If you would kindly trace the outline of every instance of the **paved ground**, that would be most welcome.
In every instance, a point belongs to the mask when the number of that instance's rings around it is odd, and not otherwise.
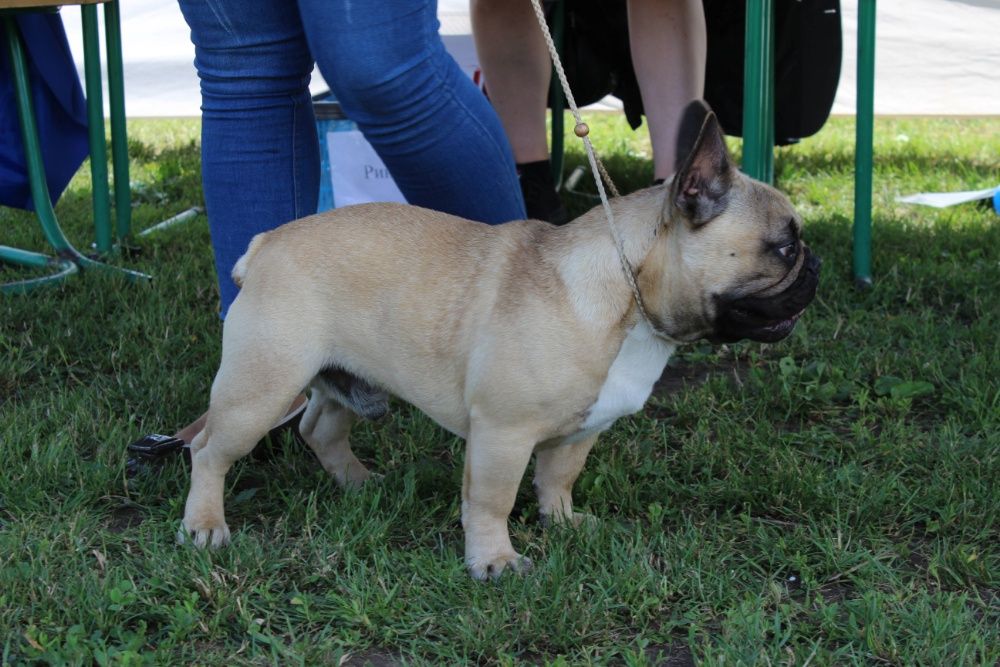
[[[1000,0],[908,0],[904,2],[884,1],[878,3],[877,35],[876,108],[877,114],[1000,115]],[[198,82],[192,65],[193,51],[188,32],[175,0],[128,0],[122,3],[127,110],[130,116],[194,116],[199,114]],[[439,14],[449,47],[463,66],[471,67],[476,60],[469,33],[468,0],[439,0]],[[841,0],[845,46],[841,81],[833,112],[839,114],[853,114],[855,95],[855,40],[857,0]],[[82,64],[79,12],[72,6],[61,10],[77,61]],[[324,88],[321,78],[313,83],[316,91]]]

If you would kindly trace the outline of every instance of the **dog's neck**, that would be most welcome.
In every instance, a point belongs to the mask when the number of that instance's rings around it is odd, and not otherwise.
[[[553,245],[553,261],[569,292],[571,303],[581,323],[604,327],[621,323],[628,329],[641,318],[631,289],[624,274],[618,252],[602,207],[597,207],[559,230],[560,242]],[[662,209],[668,186],[645,189],[610,201],[627,262],[637,273],[654,246],[666,232],[661,223]]]

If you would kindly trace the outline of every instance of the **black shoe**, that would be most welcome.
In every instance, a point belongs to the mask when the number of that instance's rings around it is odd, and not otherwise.
[[[183,451],[186,457],[190,458],[190,446],[179,438],[157,434],[149,434],[127,445],[127,450],[129,457],[126,463],[126,475],[130,478],[134,477],[152,465],[161,463],[164,457]]]
[[[186,460],[190,463],[190,445],[179,438],[158,434],[149,434],[127,445],[128,459],[126,463],[126,475],[130,478],[155,465],[162,463],[165,457],[179,453],[183,454]],[[255,446],[253,457],[258,460],[270,460],[282,445],[282,434],[290,429],[297,439],[301,437],[297,428],[307,404],[307,400],[297,408],[284,416],[268,433],[264,440],[266,447]]]
[[[557,192],[551,170],[550,162],[546,160],[516,165],[527,214],[528,218],[541,220],[558,225],[568,223],[568,214]]]

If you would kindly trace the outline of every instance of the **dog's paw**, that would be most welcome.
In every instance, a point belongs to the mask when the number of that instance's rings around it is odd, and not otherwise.
[[[230,531],[225,522],[215,526],[188,526],[187,522],[183,522],[177,533],[176,538],[178,544],[190,544],[200,549],[208,547],[215,549],[230,543]]]
[[[523,573],[532,569],[533,565],[531,560],[514,552],[510,552],[491,558],[477,558],[467,559],[466,564],[471,576],[475,579],[482,581],[489,579],[497,579],[507,568],[516,573]]]

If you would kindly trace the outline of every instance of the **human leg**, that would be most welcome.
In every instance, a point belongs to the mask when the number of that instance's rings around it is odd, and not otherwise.
[[[473,32],[477,53],[486,82],[488,94],[506,132],[516,161],[522,163],[548,159],[545,114],[551,71],[549,54],[530,3],[526,0],[472,0],[470,7]]]
[[[221,300],[220,311],[224,318],[238,291],[230,276],[234,263],[245,251],[254,235],[315,212],[318,192],[319,152],[308,86],[313,65],[297,11],[269,0],[219,1],[178,0],[196,49],[195,65],[202,85],[202,179]],[[190,444],[206,425],[205,413],[173,436]],[[288,415],[300,414],[306,397],[298,396],[289,408]]]
[[[525,217],[511,152],[501,125],[489,103],[448,54],[439,35],[435,0],[385,0],[368,3],[328,2],[324,0],[299,0],[299,6],[310,47],[323,75],[347,115],[354,120],[386,164],[408,202],[492,224]]]
[[[204,194],[219,282],[223,317],[238,291],[230,276],[232,268],[254,235],[316,211],[320,157],[308,84],[313,63],[296,8],[269,0],[179,0],[196,48],[195,64],[201,82],[202,104],[202,162]]]
[[[551,173],[545,123],[551,68],[550,57],[531,5],[527,0],[471,0],[470,9],[475,43],[490,100],[497,112],[513,150],[528,216],[555,222],[565,222],[566,213],[555,191],[555,183]]]
[[[654,154],[654,178],[665,179],[674,173],[677,161],[675,142],[683,110],[689,101],[703,97],[707,41],[704,14],[701,0],[628,0],[628,13],[631,54],[642,98]]]

